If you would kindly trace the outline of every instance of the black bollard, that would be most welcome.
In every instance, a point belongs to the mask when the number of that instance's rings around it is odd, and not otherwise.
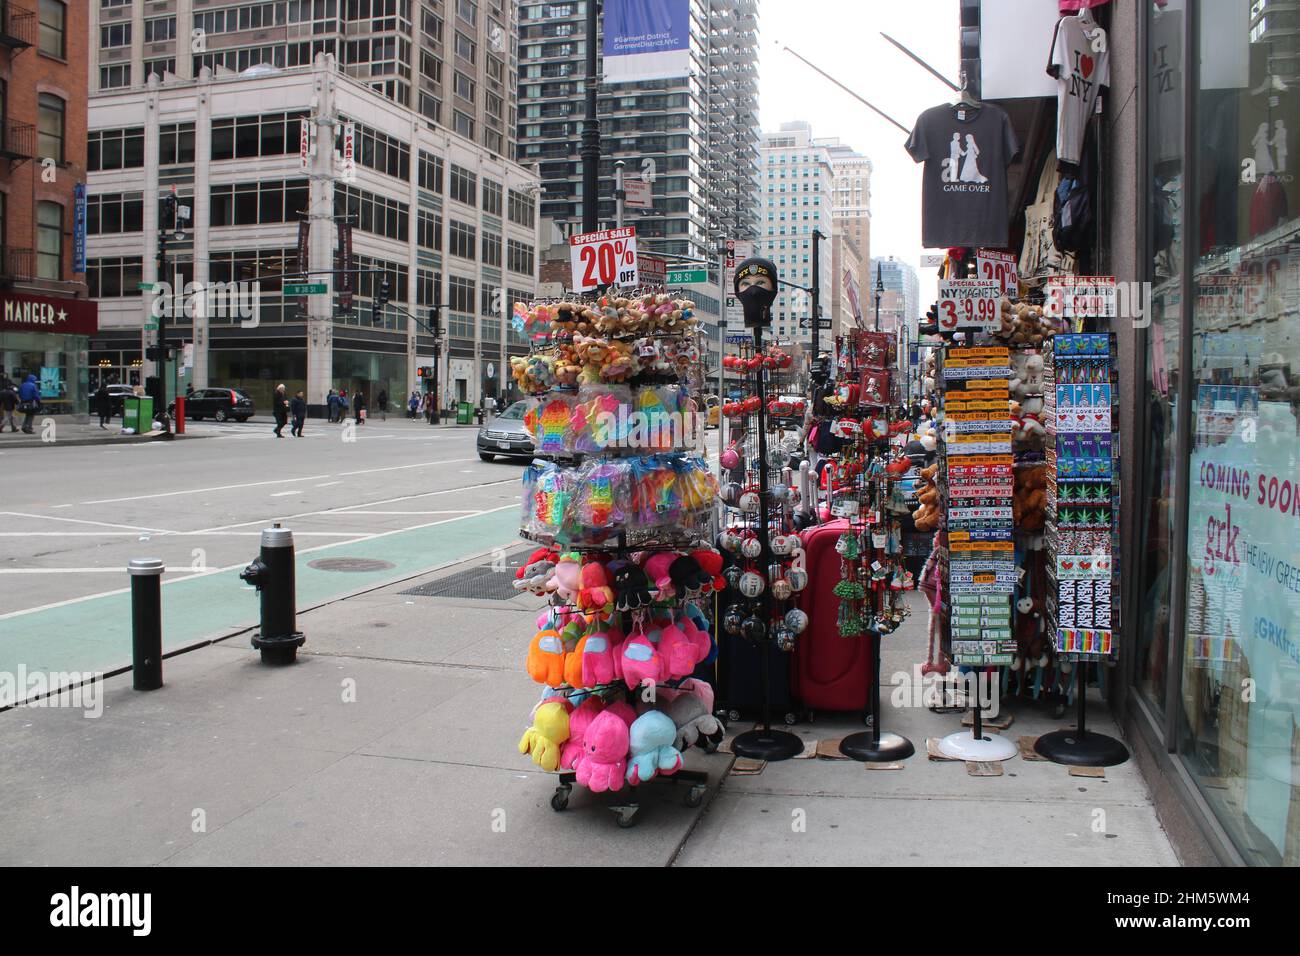
[[[260,554],[240,575],[241,579],[256,587],[260,595],[260,630],[252,637],[252,646],[260,650],[263,664],[289,664],[295,661],[297,648],[305,642],[305,636],[296,630],[296,604],[294,546],[291,531],[277,525],[262,532]]]
[[[163,686],[162,665],[161,578],[165,569],[162,560],[154,558],[132,559],[127,567],[131,583],[132,612],[133,689],[143,691],[158,689]]]

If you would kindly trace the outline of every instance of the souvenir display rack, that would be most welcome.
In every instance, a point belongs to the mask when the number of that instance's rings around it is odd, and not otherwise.
[[[705,600],[720,583],[721,557],[700,534],[716,499],[717,483],[701,457],[702,420],[683,380],[699,357],[692,302],[655,292],[515,306],[514,326],[533,343],[529,356],[512,359],[512,373],[534,404],[525,417],[539,454],[551,457],[525,468],[521,536],[543,544],[518,572],[516,587],[548,598],[526,656],[527,673],[544,688],[518,749],[546,771],[561,771],[551,807],[566,809],[574,783],[627,797],[613,806],[619,826],[632,826],[638,810],[637,787],[653,779],[688,783],[687,805],[700,804],[708,775],[681,769],[681,751],[693,744],[715,750],[723,731],[713,714],[712,688],[689,675],[714,653]]]

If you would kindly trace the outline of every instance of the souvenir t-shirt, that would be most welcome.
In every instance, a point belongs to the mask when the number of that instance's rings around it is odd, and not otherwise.
[[[1008,235],[1008,209],[1006,168],[1020,152],[1008,115],[998,107],[987,104],[957,104],[936,106],[921,113],[905,146],[915,162],[924,162],[922,197],[922,243],[926,248],[971,247],[1005,247]]]
[[[1061,18],[1056,27],[1047,72],[1058,81],[1058,109],[1056,150],[1059,161],[1074,164],[1079,162],[1086,125],[1094,110],[1099,89],[1109,84],[1109,55],[1105,32],[1094,22],[1071,16]]]

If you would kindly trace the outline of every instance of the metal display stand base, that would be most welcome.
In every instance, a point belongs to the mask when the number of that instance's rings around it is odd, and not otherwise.
[[[906,759],[915,753],[915,748],[911,741],[898,734],[886,732],[881,733],[878,740],[873,740],[872,732],[860,732],[846,737],[841,741],[839,749],[843,755],[862,762],[888,762]]]
[[[1105,767],[1121,764],[1129,760],[1129,751],[1120,741],[1112,737],[1090,731],[1062,730],[1040,736],[1035,744],[1035,751],[1042,756],[1059,764],[1093,767]]]
[[[741,734],[732,740],[732,751],[736,756],[773,761],[789,759],[803,752],[804,746],[802,739],[792,733],[778,730],[757,728]]]
[[[996,762],[1010,759],[1018,753],[1018,747],[1008,739],[997,734],[982,734],[978,736],[967,731],[958,731],[939,740],[938,749],[943,755],[952,759],[983,762]]]

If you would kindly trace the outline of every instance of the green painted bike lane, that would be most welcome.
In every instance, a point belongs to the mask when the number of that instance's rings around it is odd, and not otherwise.
[[[451,519],[427,526],[383,533],[367,539],[314,548],[296,555],[297,608],[301,611],[357,591],[371,589],[476,555],[518,539],[518,506],[510,506],[477,515]],[[110,672],[131,664],[131,604],[129,591],[94,597],[0,621],[0,672],[16,672],[21,665],[29,672]],[[259,604],[256,593],[238,578],[242,567],[166,581],[162,588],[163,643],[165,652],[199,644],[258,624]],[[330,572],[308,567],[309,562],[332,557],[376,559],[394,565],[377,572]]]

